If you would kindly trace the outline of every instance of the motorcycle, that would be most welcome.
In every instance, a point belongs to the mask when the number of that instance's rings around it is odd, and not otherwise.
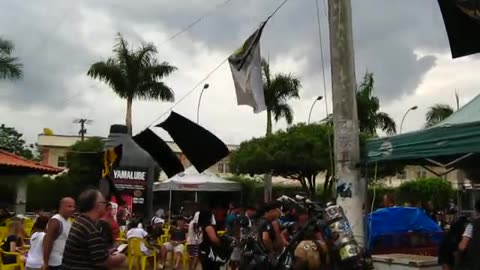
[[[332,203],[327,204],[325,208],[319,203],[298,195],[293,198],[286,196],[279,197],[278,201],[285,203],[294,204],[307,210],[311,217],[306,224],[297,230],[279,255],[274,257],[268,254],[262,246],[262,242],[257,232],[253,229],[241,239],[240,244],[244,252],[240,267],[241,270],[265,269],[266,270],[284,270],[295,269],[295,253],[300,256],[298,250],[303,249],[314,249],[319,247],[318,243],[304,239],[305,234],[313,228],[322,228],[328,245],[319,248],[331,250],[328,254],[331,264],[329,269],[352,270],[370,270],[374,268],[370,257],[358,244],[355,239],[348,221],[341,207]],[[311,254],[314,252],[303,252],[302,254]],[[240,225],[246,225],[241,222]],[[311,269],[319,269],[315,267]]]

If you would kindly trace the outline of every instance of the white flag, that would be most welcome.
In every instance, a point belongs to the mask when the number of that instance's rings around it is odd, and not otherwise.
[[[260,46],[260,38],[266,22],[261,25],[259,29],[246,40],[242,47],[228,58],[235,86],[238,105],[247,105],[253,107],[255,113],[259,113],[266,110],[262,77]]]

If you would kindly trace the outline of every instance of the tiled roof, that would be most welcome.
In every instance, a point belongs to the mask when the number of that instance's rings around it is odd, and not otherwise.
[[[63,169],[51,166],[41,165],[36,162],[29,160],[14,154],[8,152],[0,149],[0,166],[18,167],[19,168],[28,169],[34,171],[46,173],[60,173]]]

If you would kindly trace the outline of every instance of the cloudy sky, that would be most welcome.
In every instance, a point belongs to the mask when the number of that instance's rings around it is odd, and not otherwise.
[[[0,12],[0,36],[13,41],[16,46],[15,53],[24,65],[24,80],[12,82],[0,82],[0,122],[15,127],[33,142],[44,127],[48,127],[58,134],[77,134],[78,127],[72,120],[82,117],[95,120],[88,128],[89,135],[107,135],[110,124],[124,123],[126,104],[105,85],[86,76],[89,65],[110,56],[116,33],[121,32],[135,46],[144,42],[154,42],[159,48],[159,59],[175,65],[179,69],[165,81],[174,89],[178,101],[240,45],[282,0],[141,0],[137,1],[115,0],[91,0],[73,1],[51,0],[2,0]],[[399,123],[404,112],[413,105],[418,105],[419,109],[410,113],[404,124],[404,132],[422,128],[427,108],[437,103],[447,103],[454,107],[454,90],[459,90],[462,105],[479,93],[480,77],[474,72],[480,64],[480,60],[474,56],[451,60],[445,29],[436,0],[410,0],[396,1],[374,0],[352,0],[357,81],[367,69],[375,74],[376,85],[375,94],[381,99],[381,110],[389,114]],[[270,22],[264,32],[261,45],[263,56],[270,58],[272,72],[290,72],[300,77],[303,85],[300,100],[292,101],[296,122],[306,122],[310,106],[317,95],[324,95],[321,58],[314,0],[289,0]],[[200,116],[202,125],[216,134],[227,143],[237,143],[255,136],[261,136],[265,133],[266,113],[253,114],[251,108],[237,106],[229,67],[225,64],[207,80],[210,85],[203,98]],[[134,131],[138,132],[168,110],[173,105],[156,101],[135,101],[133,107]],[[328,100],[330,104],[330,79],[328,41],[328,28],[324,0],[320,0],[321,27],[325,49]],[[195,120],[199,92],[199,88],[173,109],[178,113]],[[211,14],[185,33],[170,41],[165,41],[205,14]],[[319,120],[326,115],[325,102],[317,103],[312,119]],[[285,128],[286,124],[282,121],[275,125],[275,129]]]

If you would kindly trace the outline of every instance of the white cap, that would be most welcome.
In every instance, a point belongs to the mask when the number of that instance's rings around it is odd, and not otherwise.
[[[165,222],[165,220],[161,218],[157,217],[155,217],[152,222],[154,224],[164,224]]]

